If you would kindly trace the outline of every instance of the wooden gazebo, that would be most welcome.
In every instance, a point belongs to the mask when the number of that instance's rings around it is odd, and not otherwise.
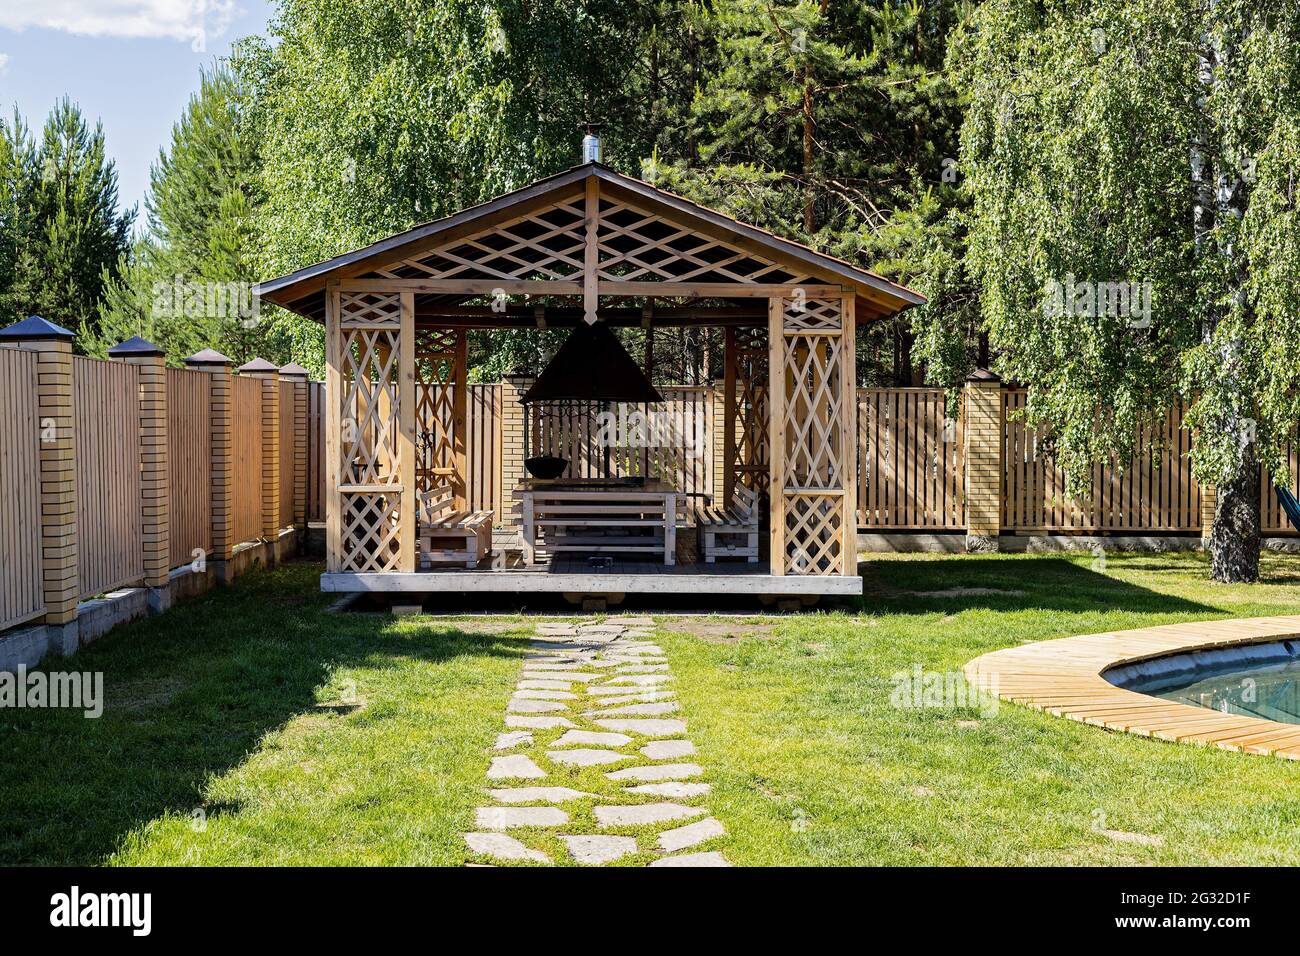
[[[890,316],[924,298],[902,286],[614,171],[591,161],[469,209],[259,285],[260,297],[325,324],[327,348],[326,469],[327,567],[321,586],[329,591],[548,591],[582,594],[645,592],[748,593],[773,596],[862,593],[856,557],[854,323]],[[465,568],[428,567],[419,550],[421,506],[433,484],[445,481],[460,508],[467,500],[463,426],[466,388],[466,333],[473,329],[574,327],[583,321],[628,327],[704,325],[725,327],[725,449],[721,505],[743,486],[767,499],[766,561],[760,563],[634,564],[584,569],[572,561],[520,567],[498,556]],[[439,382],[451,414],[419,408],[420,383]],[[419,466],[422,445],[442,448],[445,475]]]

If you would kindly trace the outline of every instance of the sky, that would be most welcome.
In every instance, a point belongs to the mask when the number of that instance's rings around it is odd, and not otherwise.
[[[119,202],[123,209],[137,204],[142,215],[150,168],[199,82],[200,68],[229,53],[233,39],[264,31],[274,0],[0,0],[0,108],[8,117],[16,105],[37,135],[54,102],[66,95],[79,104],[88,121],[102,120],[108,154],[116,161],[119,178]]]

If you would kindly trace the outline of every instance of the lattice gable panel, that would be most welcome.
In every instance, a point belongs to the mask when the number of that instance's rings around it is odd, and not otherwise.
[[[681,281],[791,284],[810,280],[808,275],[725,241],[704,235],[692,225],[671,220],[627,202],[602,198],[598,236],[600,278],[614,281]]]
[[[453,280],[494,279],[572,280],[583,272],[585,238],[584,213],[579,199],[557,203],[493,226],[414,256],[395,261],[375,270],[375,275],[387,278]]]
[[[340,299],[341,328],[345,330],[365,328],[400,328],[400,295],[392,294],[363,292],[361,293],[342,293]]]

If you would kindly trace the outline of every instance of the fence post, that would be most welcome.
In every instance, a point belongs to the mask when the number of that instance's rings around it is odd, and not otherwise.
[[[37,351],[39,424],[41,432],[40,476],[42,572],[47,646],[53,652],[69,655],[79,648],[78,613],[79,595],[75,441],[72,354],[73,332],[34,315],[0,332],[0,343]]]
[[[1210,543],[1217,505],[1217,488],[1213,485],[1200,485],[1200,530],[1203,549],[1208,552],[1210,548]]]
[[[711,477],[709,491],[713,505],[726,508],[730,503],[726,493],[727,476],[730,467],[728,446],[729,425],[727,421],[726,380],[716,378],[710,383],[709,394],[709,420],[711,467]]]
[[[230,359],[212,349],[205,349],[184,360],[190,369],[210,373],[209,406],[210,416],[211,478],[211,552],[208,557],[212,561],[216,582],[227,585],[233,581],[234,571],[231,559],[234,545],[233,482],[233,390],[230,369]]]
[[[280,379],[290,381],[293,386],[293,439],[294,444],[293,467],[293,522],[298,531],[298,551],[306,548],[307,526],[307,496],[309,432],[308,421],[308,370],[293,362],[279,368]]]
[[[967,524],[966,535],[966,550],[972,552],[993,552],[999,550],[1003,489],[1003,438],[1004,430],[1001,380],[991,372],[980,368],[968,377],[965,389],[965,409],[966,471],[965,488]]]
[[[109,359],[134,365],[139,368],[139,424],[141,439],[141,537],[144,553],[144,584],[149,590],[149,608],[155,613],[167,609],[171,604],[168,585],[170,566],[170,541],[169,537],[170,491],[167,391],[165,357],[162,349],[138,336],[127,340],[108,350]]]
[[[535,380],[531,373],[516,372],[505,376],[501,389],[501,434],[502,438],[501,485],[498,497],[502,513],[501,523],[508,526],[516,523],[513,514],[513,490],[526,475],[523,463],[529,452],[524,446],[524,408],[519,401],[532,385]]]
[[[266,568],[274,567],[276,563],[279,527],[280,486],[279,369],[264,359],[255,358],[237,369],[240,374],[261,381],[262,438],[261,497],[261,535],[266,542]]]

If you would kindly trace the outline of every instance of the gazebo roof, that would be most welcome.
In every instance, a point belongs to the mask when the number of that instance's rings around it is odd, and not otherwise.
[[[476,206],[257,285],[258,296],[320,322],[324,319],[326,283],[361,278],[424,282],[416,297],[417,320],[491,294],[495,283],[511,294],[527,291],[544,296],[581,296],[583,289],[585,254],[589,255],[584,200],[597,195],[597,250],[599,295],[674,297],[717,300],[754,295],[747,285],[828,285],[856,295],[858,316],[868,319],[885,317],[926,300],[918,293],[851,264],[707,208],[598,163],[586,163]],[[482,324],[490,326],[494,315],[486,314]]]

